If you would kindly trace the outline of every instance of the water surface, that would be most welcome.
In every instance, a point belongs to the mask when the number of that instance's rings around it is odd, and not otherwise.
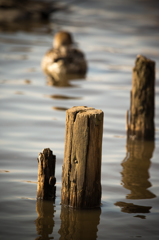
[[[0,129],[1,137],[0,160],[0,239],[6,240],[11,239],[92,239],[132,239],[136,238],[149,239],[158,239],[159,235],[158,223],[159,219],[159,89],[159,13],[158,1],[128,1],[124,0],[118,1],[113,0],[109,2],[103,0],[99,1],[88,0],[90,1],[69,1],[67,10],[54,13],[50,22],[29,32],[22,29],[14,32],[7,31],[0,33]],[[60,205],[61,191],[61,175],[63,159],[65,136],[65,111],[73,106],[86,106],[104,110],[103,148],[102,153],[102,207],[94,210],[75,210],[66,208]],[[156,62],[155,129],[155,142],[127,142],[125,128],[125,114],[130,105],[130,95],[132,75],[132,70],[137,54],[142,54]],[[55,32],[62,29],[70,31],[78,45],[85,53],[89,68],[86,78],[67,81],[59,86],[48,82],[40,67],[40,63],[44,53],[52,46],[52,38]],[[57,157],[56,165],[57,195],[55,202],[37,202],[36,197],[38,164],[37,159],[39,152],[49,147]]]

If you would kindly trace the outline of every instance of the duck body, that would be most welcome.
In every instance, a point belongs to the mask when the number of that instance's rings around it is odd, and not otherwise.
[[[46,52],[45,56],[43,57],[41,65],[44,72],[48,75],[53,76],[59,74],[61,75],[66,74],[78,74],[82,75],[86,74],[87,69],[87,65],[84,54],[80,50],[73,47],[73,43],[72,38],[70,34],[66,32],[60,32],[55,35],[55,38],[53,44],[53,48]]]

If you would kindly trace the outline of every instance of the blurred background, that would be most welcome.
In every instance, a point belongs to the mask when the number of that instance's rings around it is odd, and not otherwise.
[[[0,239],[6,240],[11,239],[92,239],[128,239],[141,237],[145,239],[158,239],[159,233],[158,227],[159,213],[159,114],[159,1],[151,0],[113,0],[109,1],[101,0],[72,1],[0,0],[0,144]],[[103,147],[102,154],[102,204],[100,209],[80,211],[66,208],[60,205],[61,191],[61,176],[63,160],[65,137],[65,122],[66,110],[74,106],[86,106],[101,109],[104,113]],[[132,81],[132,71],[137,54],[141,54],[156,62],[155,111],[155,141],[149,142],[127,142],[125,127],[125,115],[130,106],[130,93]],[[58,84],[48,79],[41,69],[41,61],[46,51],[51,48],[54,35],[58,30],[65,30],[71,33],[79,49],[83,50],[88,66],[87,74],[82,78],[77,76],[73,79],[60,79]],[[45,148],[50,148],[56,156],[56,202],[36,202],[38,164],[37,160],[38,154]]]

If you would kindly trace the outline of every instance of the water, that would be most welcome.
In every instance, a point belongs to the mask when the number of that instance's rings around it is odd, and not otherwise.
[[[50,23],[26,32],[22,30],[15,32],[0,32],[0,134],[1,132],[0,159],[0,239],[44,239],[132,239],[136,238],[149,239],[158,239],[159,235],[158,225],[159,215],[159,118],[159,7],[157,1],[128,1],[124,0],[118,1],[76,1],[68,2],[69,7],[66,11],[55,12]],[[102,205],[100,209],[90,210],[75,210],[66,208],[60,205],[61,191],[61,175],[63,159],[65,136],[65,110],[73,106],[84,106],[82,105],[104,110],[104,123],[102,161]],[[155,142],[135,143],[127,142],[125,130],[125,115],[130,103],[130,95],[132,75],[132,68],[138,54],[142,54],[156,62],[155,130]],[[51,47],[53,34],[60,29],[68,30],[72,33],[79,46],[85,53],[89,68],[85,79],[70,80],[68,86],[54,86],[47,82],[46,77],[41,70],[40,63],[44,53]],[[56,168],[57,189],[55,202],[46,202],[40,203],[36,201],[37,179],[38,164],[37,159],[39,152],[49,147],[57,157]]]

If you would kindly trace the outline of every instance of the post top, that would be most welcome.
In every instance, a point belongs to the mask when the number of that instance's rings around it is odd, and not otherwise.
[[[75,114],[80,113],[88,115],[99,114],[103,113],[102,110],[93,108],[94,107],[80,106],[75,106],[71,108],[66,111],[67,113],[71,113]]]
[[[144,56],[139,54],[139,56],[138,54],[135,62],[135,64],[136,64],[140,62],[146,62],[149,63],[147,62],[151,63],[155,63],[155,62],[148,58]]]

